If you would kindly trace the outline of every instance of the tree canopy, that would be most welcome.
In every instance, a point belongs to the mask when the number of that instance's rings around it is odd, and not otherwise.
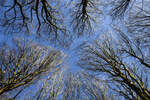
[[[1,0],[0,5],[1,16],[0,17],[0,99],[9,100],[125,100],[150,100],[150,31],[150,11],[149,0]],[[80,70],[74,70],[73,67],[74,67]]]

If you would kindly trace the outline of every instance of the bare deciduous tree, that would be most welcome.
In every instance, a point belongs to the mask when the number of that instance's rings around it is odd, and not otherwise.
[[[111,14],[113,17],[114,18],[123,16],[127,9],[129,5],[132,0],[119,0],[115,3],[116,5],[117,6],[113,8],[111,12]]]
[[[101,12],[98,7],[98,5],[99,1],[97,0],[78,0],[76,4],[73,6],[75,6],[74,9],[71,9],[71,15],[72,13],[71,17],[73,17],[71,23],[73,26],[74,31],[78,33],[78,36],[80,36],[84,34],[84,32],[89,33],[91,33],[93,28],[92,29],[92,24],[95,23],[95,19],[94,16],[91,15],[96,14],[102,13]]]
[[[39,35],[42,33],[39,33],[47,28],[49,29],[48,33],[52,34],[52,33],[56,36],[52,36],[56,39],[57,39],[58,33],[61,32],[65,33],[66,31],[67,30],[63,27],[62,18],[62,12],[61,14],[59,10],[58,4],[54,4],[59,2],[50,2],[47,0],[8,0],[0,7],[2,8],[4,13],[2,13],[1,20],[1,26],[3,26],[8,31],[10,31],[10,33],[17,32],[22,32],[22,30],[24,30],[27,32],[25,33],[30,32],[31,29],[37,30],[36,34],[37,33]],[[54,6],[57,5],[57,7]],[[32,29],[31,27],[32,25]]]
[[[43,50],[46,49],[46,48],[38,46],[39,45],[28,45],[28,44],[23,46],[23,44],[19,43],[17,43],[16,48],[12,48],[4,46],[3,45],[0,49],[0,95],[4,93],[15,89],[19,87],[24,87],[27,85],[28,85],[35,80],[40,77],[42,77],[42,73],[43,74],[50,71],[55,68],[56,65],[59,64],[60,60],[60,52],[53,50]]]
[[[120,33],[121,40],[117,40],[120,42],[118,43],[107,39],[103,41],[96,41],[95,43],[89,44],[85,44],[82,48],[83,52],[80,55],[81,59],[80,57],[79,65],[84,68],[88,70],[91,70],[98,73],[103,73],[107,75],[108,79],[107,81],[108,81],[110,88],[118,93],[124,97],[124,98],[132,100],[142,99],[145,100],[149,100],[150,96],[150,92],[148,83],[149,71],[148,71],[150,67],[148,62],[144,59],[147,56],[143,54],[145,52],[142,52],[141,48],[138,48],[137,45],[132,42],[122,33]],[[148,72],[145,71],[147,70]]]

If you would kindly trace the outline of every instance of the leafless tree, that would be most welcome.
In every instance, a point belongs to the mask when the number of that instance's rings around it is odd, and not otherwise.
[[[21,32],[26,31],[26,33],[28,33],[32,30],[37,30],[36,34],[41,35],[41,31],[49,29],[48,30],[50,31],[46,32],[52,34],[52,36],[56,39],[57,39],[58,33],[61,32],[65,33],[66,31],[67,30],[63,27],[63,23],[62,16],[63,16],[59,9],[59,5],[57,1],[51,1],[51,2],[47,0],[6,0],[4,4],[1,7],[2,11],[1,22],[2,24],[0,25],[6,28],[6,31],[10,31],[10,33],[17,32]]]
[[[114,18],[123,16],[127,9],[128,9],[129,5],[132,0],[119,0],[116,2],[115,3],[116,6],[112,9],[111,14],[113,17]]]
[[[80,57],[79,65],[84,68],[100,74],[104,74],[106,75],[108,79],[106,79],[109,84],[109,87],[121,96],[122,96],[127,99],[134,100],[138,100],[140,99],[145,100],[149,100],[150,96],[149,83],[149,67],[150,69],[149,62],[144,58],[148,58],[147,57],[141,49],[137,46],[139,45],[134,44],[127,36],[120,31],[119,30],[120,36],[120,40],[118,37],[118,42],[108,39],[102,41],[98,40],[94,43],[85,44],[82,47],[81,52],[83,49],[83,52],[79,55]]]
[[[58,51],[57,51],[36,45],[31,45],[31,43],[23,45],[22,43],[18,43],[17,41],[16,45],[17,43],[16,47],[12,48],[6,45],[2,46],[0,49],[0,89],[0,95],[2,95],[2,94],[13,90],[21,87],[22,88],[20,92],[28,85],[33,82],[37,79],[43,76],[41,75],[47,72],[49,72],[54,69],[55,69],[55,67],[61,60],[61,53]]]
[[[42,81],[40,82],[44,84],[43,85],[38,91],[37,90],[36,96],[33,97],[33,99],[37,98],[35,99],[40,100],[46,99],[51,100],[58,100],[60,97],[63,91],[64,81],[64,75],[65,71],[64,68],[62,69],[59,68],[55,70],[50,77],[47,78],[43,83]]]
[[[64,88],[65,86],[63,93],[63,100],[71,100],[69,99],[74,100],[113,100],[113,96],[109,93],[106,92],[108,92],[107,90],[107,86],[104,81],[103,81],[99,79],[94,78],[96,77],[90,75],[86,72],[79,72],[75,74],[70,73],[66,79],[66,81],[64,83]],[[109,95],[109,97],[105,96],[108,95]]]
[[[149,1],[145,1],[143,5],[143,8],[138,6],[139,7],[135,7],[134,12],[133,10],[130,14],[129,21],[127,21],[127,28],[130,33],[129,35],[131,35],[139,45],[139,46],[143,46],[145,49],[145,47],[149,47],[150,45],[149,46],[150,38],[149,39],[150,33],[149,31],[150,27],[150,16],[149,9],[146,9],[150,6],[146,5],[150,2]]]
[[[74,6],[72,10],[71,8],[71,15],[72,19],[71,23],[73,26],[74,31],[78,33],[78,36],[80,36],[84,34],[85,33],[91,33],[93,29],[92,27],[93,25],[91,24],[95,23],[96,18],[95,20],[94,16],[91,15],[95,14],[99,14],[102,12],[99,9],[99,5],[100,7],[99,2],[101,1],[97,0],[77,0],[74,5],[75,7]]]

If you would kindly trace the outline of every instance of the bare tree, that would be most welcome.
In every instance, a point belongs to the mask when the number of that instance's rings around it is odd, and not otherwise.
[[[94,43],[90,44],[86,44],[82,47],[81,52],[83,49],[83,51],[80,55],[81,59],[80,57],[79,65],[84,68],[88,70],[91,70],[100,74],[104,74],[108,77],[107,82],[109,83],[109,87],[120,95],[127,99],[134,100],[142,99],[143,100],[149,100],[150,96],[149,84],[148,80],[149,74],[149,62],[146,61],[143,53],[141,49],[136,46],[139,46],[130,41],[126,35],[122,33],[121,32],[119,43],[109,39],[104,40],[99,42],[98,40]]]
[[[0,87],[0,95],[7,92],[18,88],[21,87],[25,87],[37,79],[38,78],[43,76],[41,75],[54,69],[57,64],[59,64],[60,60],[60,52],[53,50],[48,49],[47,51],[45,47],[43,47],[43,48],[37,45],[31,45],[30,43],[25,45],[24,45],[21,43],[17,43],[16,48],[12,48],[5,45],[0,48]],[[25,88],[21,89],[23,90]]]
[[[46,82],[44,82],[41,81],[42,84],[43,82],[43,86],[38,90],[36,94],[33,98],[34,99],[36,98],[38,100],[48,99],[49,100],[58,100],[60,97],[63,91],[64,81],[64,75],[65,71],[66,70],[62,69],[59,68],[55,70],[50,77],[49,77],[44,81]]]
[[[113,18],[119,17],[123,16],[127,9],[128,9],[129,5],[132,0],[119,0],[116,2],[115,3],[116,6],[112,9],[111,14],[112,17],[113,15]]]
[[[113,96],[106,92],[108,92],[107,90],[107,86],[104,81],[101,80],[91,75],[86,72],[79,72],[75,74],[70,73],[66,79],[64,83],[63,100],[71,100],[69,99],[74,100],[113,100]],[[105,96],[108,95],[109,95],[109,97]]]
[[[71,11],[72,16],[71,14],[72,19],[71,23],[73,26],[74,31],[78,33],[78,36],[80,36],[84,34],[85,33],[91,33],[92,31],[92,27],[93,25],[91,24],[95,23],[95,19],[94,16],[91,15],[96,14],[100,14],[101,12],[98,7],[100,6],[99,3],[101,1],[97,0],[77,0],[74,6],[75,6],[73,10],[72,8]]]
[[[112,94],[109,90],[107,83],[106,81],[105,83],[105,80],[99,78],[94,76],[95,75],[92,75],[87,72],[81,72],[81,77],[82,75],[81,81],[83,85],[82,84],[82,89],[83,93],[86,97],[85,99],[84,96],[83,97],[84,99],[95,100],[114,100],[114,98]],[[116,97],[115,99],[117,99]]]
[[[4,4],[1,7],[3,14],[2,12],[1,21],[1,27],[2,25],[5,29],[6,27],[6,31],[10,31],[10,33],[17,32],[22,32],[22,30],[26,31],[26,33],[29,32],[34,29],[35,30],[37,30],[36,34],[41,35],[41,31],[45,30],[45,28],[49,29],[50,30],[46,33],[54,34],[52,36],[56,39],[57,39],[58,33],[61,32],[65,33],[66,31],[67,30],[63,27],[63,23],[62,16],[63,16],[59,9],[59,4],[54,4],[59,2],[56,1],[54,2],[51,1],[50,3],[48,0],[6,0]],[[57,7],[54,6],[58,5],[57,6]]]
[[[130,33],[130,34],[135,40],[139,45],[140,46],[145,48],[146,47],[150,47],[149,43],[150,41],[150,37],[149,39],[150,33],[149,31],[150,27],[150,14],[149,12],[150,10],[148,9],[149,5],[146,5],[150,2],[149,1],[145,1],[143,5],[143,8],[138,6],[139,7],[135,7],[134,11],[130,12],[129,22],[128,20],[127,22],[127,28]]]

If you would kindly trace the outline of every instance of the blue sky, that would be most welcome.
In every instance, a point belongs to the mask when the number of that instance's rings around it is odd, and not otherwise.
[[[68,7],[69,8],[73,7],[71,6],[73,5],[67,5],[61,8],[62,13],[63,11],[65,23],[66,26],[70,31],[69,35],[73,38],[64,38],[64,37],[60,35],[61,38],[60,39],[65,41],[69,41],[69,45],[68,43],[67,46],[64,46],[63,43],[59,42],[53,43],[55,42],[49,41],[49,37],[48,37],[45,35],[42,36],[44,37],[38,37],[35,32],[36,32],[35,29],[36,25],[33,24],[34,27],[30,29],[31,34],[29,35],[23,33],[25,32],[13,34],[5,34],[4,29],[4,27],[0,27],[0,43],[6,43],[11,46],[15,45],[14,44],[12,40],[13,40],[13,38],[17,39],[21,39],[25,41],[30,40],[32,40],[36,43],[43,46],[47,46],[55,49],[61,51],[64,56],[62,66],[63,67],[67,68],[67,72],[72,72],[74,73],[79,71],[82,70],[81,68],[77,66],[76,61],[77,63],[79,59],[78,54],[77,56],[79,50],[78,47],[82,44],[86,42],[91,42],[96,40],[107,34],[111,35],[113,38],[117,40],[117,35],[113,30],[112,26],[115,27],[115,25],[125,32],[126,33],[127,33],[127,29],[126,29],[124,20],[126,20],[126,18],[123,20],[112,21],[112,17],[110,15],[110,9],[111,7],[107,4],[109,4],[109,0],[102,0],[102,4],[105,4],[105,6],[98,8],[102,11],[100,15],[97,15],[96,22],[96,24],[92,24],[94,29],[94,30],[93,34],[89,35],[84,35],[80,37],[77,37],[75,32],[73,32],[73,28],[71,27],[69,23],[71,19],[71,16],[67,15],[68,12],[64,10],[68,9],[67,10],[69,11]],[[67,0],[63,0],[65,1],[61,1],[61,5],[62,5],[66,4],[64,2],[67,2],[69,1]],[[32,86],[27,89],[33,89],[33,87]],[[1,9],[2,11],[4,10],[2,9]],[[32,26],[31,23],[30,26]],[[36,20],[35,18],[34,20]]]
[[[65,11],[67,9],[72,7],[72,5],[67,5],[61,8],[62,12],[64,12],[64,18],[65,22],[64,23],[68,26],[66,26],[70,31],[70,33],[69,34],[73,37],[71,38],[65,38],[61,37],[63,41],[64,40],[69,40],[69,45],[66,47],[64,46],[60,43],[59,42],[57,43],[56,44],[51,41],[49,41],[49,36],[48,38],[45,34],[43,37],[38,37],[35,32],[36,32],[35,29],[36,25],[32,24],[34,25],[28,24],[35,27],[30,28],[30,30],[31,34],[29,35],[23,33],[7,34],[3,33],[3,27],[1,27],[0,42],[4,42],[9,44],[9,45],[13,46],[13,41],[12,43],[13,38],[17,39],[21,39],[25,41],[32,40],[34,40],[32,41],[41,45],[48,46],[60,51],[65,55],[63,63],[68,69],[68,71],[75,72],[76,72],[79,70],[81,70],[81,68],[76,65],[76,63],[79,59],[77,54],[78,52],[78,48],[82,43],[87,42],[91,42],[102,37],[102,36],[107,34],[111,34],[112,37],[116,38],[116,37],[113,30],[111,26],[114,22],[109,14],[110,14],[110,8],[112,8],[108,5],[106,4],[109,4],[108,0],[104,1],[100,4],[104,4],[106,6],[99,7],[101,14],[97,15],[98,16],[96,19],[96,24],[92,24],[93,26],[94,31],[93,34],[89,35],[86,34],[80,37],[76,37],[76,33],[72,32],[72,26],[71,28],[69,23],[71,19],[71,17],[70,16],[66,16],[65,14],[69,13]],[[123,23],[122,24],[120,20],[115,22],[117,26],[122,26]],[[66,3],[62,2],[61,2],[63,6]],[[67,1],[68,0],[64,1],[67,2]],[[65,7],[67,6],[68,8]],[[122,29],[125,30],[127,29]],[[120,27],[122,28],[124,27]]]
[[[71,17],[65,15],[66,12],[64,11],[68,8],[65,8],[61,9],[65,16],[64,15],[65,21],[65,23],[71,32],[70,31],[70,35],[72,35],[72,39],[71,39],[68,47],[64,47],[62,44],[58,43],[54,44],[54,43],[48,40],[50,39],[44,36],[39,38],[36,34],[35,32],[36,32],[34,28],[37,25],[33,24],[34,25],[30,24],[28,25],[31,26],[30,30],[31,34],[30,35],[24,34],[24,32],[12,34],[11,33],[9,34],[5,33],[4,28],[6,27],[0,27],[0,43],[5,43],[13,47],[14,46],[13,39],[18,39],[22,41],[34,40],[32,41],[40,45],[45,46],[51,47],[62,52],[65,55],[63,60],[62,67],[65,67],[65,70],[67,67],[67,72],[71,72],[75,73],[82,70],[81,69],[81,68],[76,65],[76,63],[79,59],[78,58],[77,52],[78,54],[78,46],[85,42],[89,42],[95,40],[97,38],[106,31],[108,30],[110,22],[110,17],[103,13],[106,16],[102,16],[99,20],[99,18],[97,18],[97,25],[93,25],[94,27],[94,31],[92,35],[84,35],[78,38],[72,30],[69,23],[71,19]],[[32,85],[23,91],[27,91],[27,94],[30,94],[32,97],[32,93],[30,93],[30,91],[35,90],[36,86],[38,87],[39,85],[39,83],[35,85]],[[20,97],[19,95],[18,100],[24,96],[26,96],[26,92],[22,93],[24,94],[20,94]],[[107,9],[105,8],[99,8],[102,10]],[[108,13],[107,11],[104,13]],[[0,10],[4,11],[3,9]],[[63,36],[62,39],[64,39]],[[33,25],[34,27],[32,27]],[[99,24],[100,23],[102,24]]]

